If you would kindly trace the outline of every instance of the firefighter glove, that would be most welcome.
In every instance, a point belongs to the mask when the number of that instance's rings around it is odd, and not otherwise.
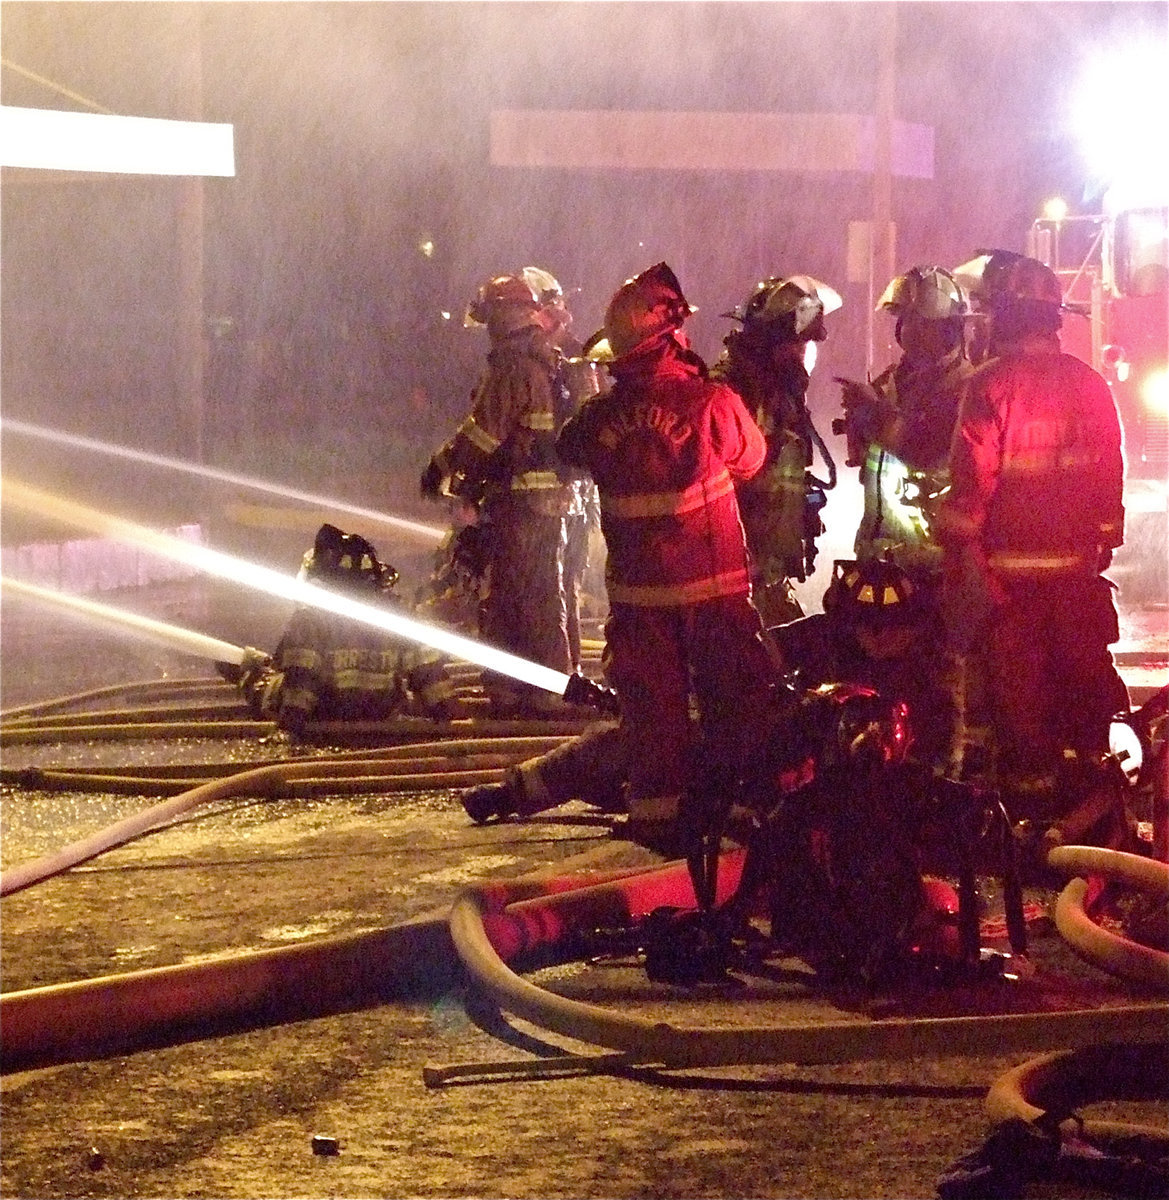
[[[432,459],[428,464],[421,476],[419,485],[420,495],[425,498],[436,499],[440,496],[441,486],[444,476],[444,472],[438,463]]]
[[[848,432],[863,444],[877,440],[881,430],[890,415],[887,401],[869,384],[837,377],[842,389],[842,406],[845,410]]]

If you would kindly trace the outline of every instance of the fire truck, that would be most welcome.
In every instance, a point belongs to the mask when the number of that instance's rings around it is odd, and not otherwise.
[[[1035,220],[1029,232],[1027,253],[1051,266],[1062,283],[1066,312],[1061,339],[1063,349],[1089,363],[1106,378],[1115,397],[1124,433],[1126,465],[1126,544],[1115,560],[1123,600],[1138,603],[1165,603],[1169,598],[1169,206],[1157,203],[1134,204],[1113,190],[1103,197],[1102,211],[1092,215],[1048,215]]]

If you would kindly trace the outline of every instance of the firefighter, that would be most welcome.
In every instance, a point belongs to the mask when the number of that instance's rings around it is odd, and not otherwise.
[[[435,551],[431,574],[416,591],[414,613],[420,620],[474,637],[478,634],[481,596],[486,567],[485,537],[477,505],[451,498],[451,526]],[[472,704],[459,698],[454,680],[448,669],[451,658],[433,647],[417,644],[404,651],[404,662],[420,691],[420,697],[429,714],[445,720],[474,715]]]
[[[554,447],[560,353],[537,294],[521,275],[498,275],[481,286],[465,317],[467,327],[485,327],[491,342],[486,364],[472,395],[472,410],[451,439],[433,456],[419,482],[423,496],[434,498],[445,492],[478,507],[486,558],[479,616],[480,635],[487,643],[558,671],[570,671],[563,566],[565,523],[572,492],[563,480]],[[535,687],[486,673],[485,684],[495,716],[545,715],[557,707],[558,699]]]
[[[408,709],[412,692],[429,716],[449,716],[443,705],[450,697],[427,673],[410,670],[397,639],[383,630],[306,604],[295,609],[272,656],[250,650],[242,665],[219,664],[220,673],[240,687],[257,717],[273,719],[281,729],[301,740],[310,721],[376,721]],[[370,604],[399,607],[394,591],[399,573],[379,560],[375,548],[364,538],[324,523],[301,564],[300,578]]]
[[[837,682],[873,687],[883,697],[907,703],[914,737],[913,756],[939,775],[954,777],[955,729],[960,726],[958,710],[961,700],[946,669],[947,643],[934,596],[891,558],[836,560],[823,601],[823,612],[797,620],[775,631],[786,661],[806,688]]]
[[[886,558],[910,573],[925,605],[933,608],[940,621],[941,550],[930,524],[949,481],[948,459],[961,394],[973,369],[966,355],[967,298],[951,273],[934,265],[918,265],[891,280],[878,302],[876,311],[892,314],[901,357],[869,384],[837,377],[841,386],[850,465],[858,465],[863,491],[863,513],[854,541],[854,551],[861,560]],[[967,678],[967,661],[961,656],[940,646],[923,661],[951,697],[944,710],[953,717],[946,774],[957,778],[965,768],[967,735],[977,742],[981,718],[966,711],[979,709],[979,688]]]
[[[621,285],[608,304],[603,324],[613,388],[586,402],[561,430],[556,445],[565,463],[589,472],[598,486],[607,558],[606,674],[620,701],[622,734],[635,749],[630,775],[629,837],[648,845],[682,844],[702,825],[702,799],[712,774],[740,770],[753,736],[743,713],[760,714],[769,701],[769,663],[759,614],[751,602],[748,556],[735,493],[736,483],[761,469],[766,451],[764,436],[733,389],[709,379],[705,364],[677,335],[692,311],[672,270],[662,261]],[[696,776],[689,708],[692,689],[696,693],[702,736],[709,752],[702,778]]]
[[[961,393],[973,369],[965,355],[966,298],[952,274],[937,266],[916,266],[891,281],[876,308],[896,318],[895,336],[903,354],[870,384],[840,379],[849,445],[858,451],[865,506],[853,549],[859,558],[888,557],[915,576],[922,587],[940,579],[941,550],[930,531],[931,515],[948,483],[948,459]]]
[[[726,315],[742,325],[724,339],[725,350],[711,370],[712,377],[728,384],[738,392],[768,441],[764,469],[738,485],[738,498],[751,558],[752,595],[766,626],[778,625],[803,615],[792,585],[792,579],[803,582],[813,570],[817,538],[824,530],[819,514],[825,502],[824,487],[809,471],[816,446],[834,470],[807,411],[806,394],[818,344],[828,337],[823,315],[841,308],[841,297],[831,288],[806,274],[771,278],[759,282],[741,306]]]
[[[944,552],[943,600],[953,640],[984,661],[999,780],[1013,817],[1044,823],[1092,787],[1097,764],[1108,749],[1109,718],[1128,707],[1128,696],[1108,647],[1119,638],[1113,583],[1103,574],[1123,539],[1123,454],[1118,414],[1106,381],[1088,365],[1059,349],[1062,293],[1055,273],[1035,259],[996,251],[956,271],[972,279],[971,297],[985,314],[988,357],[973,375],[964,394],[950,456],[951,486],[941,505],[935,527]]]
[[[583,356],[583,345],[572,335],[573,316],[567,305],[561,285],[551,273],[541,268],[528,266],[520,273],[539,299],[541,316],[562,355],[556,391],[557,406],[556,429],[587,399],[600,390],[599,365]],[[599,528],[599,504],[595,485],[588,474],[563,467],[561,475],[569,491],[562,570],[566,605],[566,627],[572,668],[577,671],[581,664],[581,613],[593,531]]]
[[[943,773],[948,761],[954,697],[949,689],[939,684],[937,672],[921,669],[923,659],[942,652],[944,634],[929,602],[904,571],[887,559],[837,561],[823,601],[824,612],[794,620],[770,631],[782,651],[787,677],[803,690],[838,683],[872,686],[883,697],[908,704],[914,757],[936,773]],[[477,822],[532,814],[577,799],[611,814],[626,811],[626,784],[636,756],[615,725],[599,722],[576,737],[509,770],[502,784],[480,785],[463,792],[462,803],[469,816]],[[784,725],[781,720],[770,726],[771,738],[783,738]],[[755,748],[760,759],[769,752],[763,743]]]

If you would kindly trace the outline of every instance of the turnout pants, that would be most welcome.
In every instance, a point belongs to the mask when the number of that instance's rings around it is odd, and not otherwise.
[[[683,796],[698,793],[716,777],[728,778],[743,771],[760,740],[762,721],[770,699],[770,668],[760,617],[746,593],[679,607],[641,607],[613,602],[606,626],[606,673],[621,702],[620,728],[629,750],[630,816],[638,820],[665,821],[685,817]],[[690,717],[691,692],[697,702],[701,765],[698,760],[698,742]]]
[[[986,656],[988,695],[1001,769],[1021,775],[1050,772],[1057,766],[1066,747],[1085,757],[1107,751],[1110,717],[1130,706],[1127,692],[1108,647],[1120,637],[1112,583],[1100,576],[1008,584],[1008,602],[995,613],[990,624]]]
[[[492,503],[487,514],[489,557],[486,584],[480,606],[480,632],[486,643],[567,674],[571,669],[566,622],[566,606],[563,573],[565,526],[563,516],[535,511],[523,498],[508,498]],[[487,693],[500,702],[542,700],[552,694],[494,673],[484,673]]]

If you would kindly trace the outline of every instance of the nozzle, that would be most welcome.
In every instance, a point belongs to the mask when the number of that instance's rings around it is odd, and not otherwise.
[[[615,716],[619,715],[619,702],[615,691],[588,678],[579,672],[575,672],[570,677],[562,698],[566,703],[592,707],[607,715]]]

